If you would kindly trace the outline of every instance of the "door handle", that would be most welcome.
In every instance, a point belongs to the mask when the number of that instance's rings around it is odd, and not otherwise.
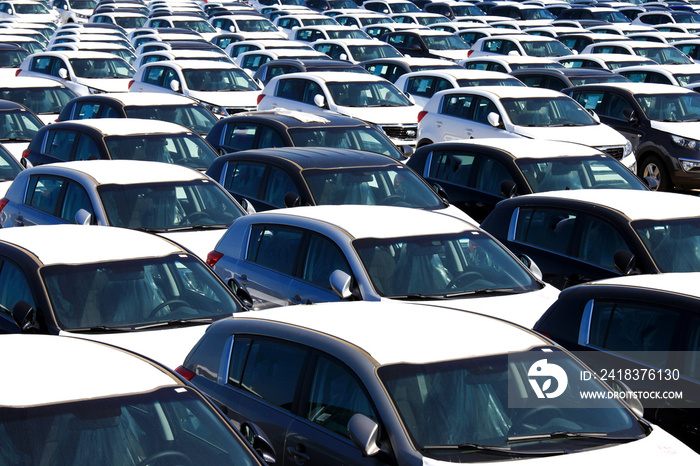
[[[294,457],[296,464],[303,464],[310,460],[310,457],[304,452],[296,448],[300,447],[303,449],[303,445],[299,445],[296,447],[287,447],[288,453]]]
[[[301,296],[297,294],[297,295],[294,296],[288,299],[288,304],[293,305],[299,305],[303,304]]]
[[[18,215],[15,220],[16,227],[17,226],[25,226],[23,217],[22,215]]]
[[[436,121],[435,124],[436,126],[441,127],[443,124],[443,122],[441,121]]]
[[[246,274],[242,274],[236,279],[235,279],[238,284],[243,285],[248,285],[249,283],[249,281]]]

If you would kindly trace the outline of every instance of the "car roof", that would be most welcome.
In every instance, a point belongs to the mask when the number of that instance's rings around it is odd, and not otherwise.
[[[257,214],[258,218],[275,218],[281,222],[288,216],[294,216],[328,224],[343,230],[353,238],[389,238],[422,235],[460,233],[468,230],[479,231],[477,227],[453,216],[437,212],[400,207],[386,206],[346,205],[324,205],[320,206],[308,206],[268,211]]]
[[[700,290],[697,286],[698,280],[700,280],[700,272],[684,272],[681,273],[643,274],[635,275],[628,275],[605,279],[588,282],[581,286],[605,286],[628,287],[637,289],[640,288],[690,296],[696,298],[700,298]]]
[[[475,139],[454,140],[447,142],[442,142],[425,146],[430,150],[441,150],[442,147],[448,147],[458,150],[459,146],[463,146],[465,150],[468,150],[468,146],[486,146],[505,151],[512,155],[515,158],[549,158],[561,156],[565,157],[576,156],[585,156],[600,155],[604,153],[590,146],[576,143],[538,139],[514,138],[479,138]]]
[[[137,258],[159,257],[175,253],[186,253],[181,247],[159,236],[135,230],[103,226],[67,224],[59,225],[36,225],[29,228],[8,228],[0,229],[0,242],[12,244],[31,252],[42,265],[71,264],[81,264]]]
[[[24,407],[148,392],[163,386],[183,385],[175,376],[145,358],[137,356],[127,351],[87,339],[50,335],[13,334],[0,337],[0,350],[3,354],[16,356],[4,358],[3,369],[12,375],[12,383],[5,383],[0,393],[0,406]]]
[[[329,169],[360,166],[365,167],[379,167],[389,165],[402,167],[401,163],[387,156],[371,152],[347,149],[304,147],[283,147],[279,148],[267,148],[255,149],[237,152],[220,157],[235,159],[248,158],[255,158],[259,156],[286,160],[295,165],[300,169],[320,168]]]
[[[451,66],[460,67],[456,63],[441,59],[421,57],[407,57],[405,56],[401,58],[380,58],[364,61],[360,64],[365,65],[379,63],[389,63],[393,64],[398,63],[405,64],[410,67],[415,66]]]
[[[0,87],[5,88],[44,88],[48,87],[57,88],[66,88],[63,84],[55,80],[46,78],[36,77],[22,77],[20,80],[16,77],[0,77]]]
[[[61,162],[41,165],[30,169],[34,173],[52,173],[59,174],[68,170],[82,173],[94,179],[97,184],[117,184],[121,185],[175,181],[206,180],[210,179],[197,170],[174,164],[147,161],[129,160],[103,160]]]
[[[661,93],[668,94],[691,94],[694,92],[686,88],[669,84],[632,82],[613,82],[609,83],[588,84],[577,86],[573,88],[569,88],[570,91],[584,90],[588,88],[595,88],[603,87],[607,89],[618,89],[625,90],[633,94],[642,95],[656,95]],[[618,70],[624,70],[627,68],[621,68]]]
[[[272,79],[289,79],[315,78],[324,82],[356,82],[360,81],[367,82],[386,82],[387,79],[367,73],[351,73],[339,71],[325,71],[323,72],[310,72],[294,73],[278,76]]]
[[[184,105],[197,103],[197,101],[187,96],[166,93],[152,92],[125,92],[121,93],[113,93],[93,94],[84,96],[80,96],[74,99],[79,101],[88,100],[108,101],[110,100],[118,102],[126,106],[142,106],[165,105]],[[23,78],[26,80],[32,79],[30,78]],[[57,81],[47,80],[55,83]]]
[[[543,88],[537,88],[522,86],[473,86],[468,88],[456,88],[438,92],[433,96],[449,94],[472,93],[485,95],[489,94],[497,98],[531,98],[535,97],[554,98],[563,96],[561,92]]]
[[[358,301],[359,302],[325,303],[295,308],[293,312],[283,308],[278,308],[240,314],[212,325],[229,325],[235,328],[236,320],[250,320],[274,322],[327,335],[331,338],[345,341],[381,365],[400,363],[424,363],[522,351],[538,346],[551,345],[545,339],[530,331],[511,323],[483,315],[432,306],[391,301],[374,302]]]
[[[62,57],[68,59],[92,59],[96,58],[109,59],[121,59],[121,58],[113,54],[106,52],[100,52],[84,50],[79,50],[75,51],[71,50],[65,51],[46,51],[33,54],[32,57],[41,57],[45,56]]]
[[[148,63],[141,66],[143,67],[150,66],[166,65],[181,69],[239,69],[241,68],[231,62],[227,61],[195,60],[197,59],[179,59],[177,60],[166,60]]]
[[[93,128],[99,131],[105,136],[118,135],[128,136],[144,134],[181,133],[191,133],[191,130],[178,124],[164,121],[149,119],[119,118],[102,118],[96,119],[73,120],[52,124],[52,127],[58,127],[55,125],[80,125]]]
[[[236,121],[240,119],[246,120],[265,121],[273,120],[281,123],[288,127],[316,127],[328,125],[340,126],[344,126],[348,125],[357,126],[361,125],[365,126],[370,124],[362,120],[341,114],[325,113],[323,115],[280,108],[268,110],[264,110],[238,113],[222,119],[228,121]]]
[[[583,202],[587,204],[603,206],[617,211],[631,221],[648,219],[655,220],[696,217],[700,217],[700,198],[683,194],[655,191],[595,189],[593,190],[576,190],[554,191],[524,195],[517,198],[525,201],[529,198],[533,199],[542,198],[554,200],[571,200]]]

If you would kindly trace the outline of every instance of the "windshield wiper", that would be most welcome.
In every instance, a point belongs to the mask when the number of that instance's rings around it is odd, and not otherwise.
[[[211,323],[215,320],[212,318],[194,318],[192,319],[177,319],[163,322],[159,322],[148,324],[141,325],[133,327],[133,330],[142,330],[156,328],[174,327],[189,326],[205,324]]]
[[[614,442],[628,442],[638,439],[634,437],[610,437],[607,433],[601,432],[579,432],[557,431],[556,432],[518,436],[509,437],[507,444],[540,440],[559,439],[568,438],[574,438],[591,439],[604,440]]]
[[[556,455],[565,454],[565,450],[538,450],[534,451],[530,450],[514,450],[510,447],[506,447],[487,445],[483,445],[472,443],[462,443],[464,444],[452,445],[430,445],[421,447],[423,451],[438,450],[476,451],[481,452],[496,453],[502,455],[525,456],[533,456]]]
[[[406,295],[392,296],[388,297],[392,299],[403,300],[437,300],[446,298],[442,295],[435,295],[413,294],[408,294]]]
[[[491,289],[484,288],[475,290],[459,292],[457,293],[447,294],[443,297],[450,298],[466,296],[475,296],[493,294],[512,294],[521,293],[524,291],[517,291],[512,288],[503,288],[497,289],[489,288]]]
[[[96,326],[87,327],[72,329],[67,329],[66,331],[74,333],[95,333],[99,332],[106,333],[116,333],[129,332],[133,331],[133,327],[118,327]]]
[[[33,140],[30,138],[20,138],[15,137],[11,138],[3,138],[2,141],[17,142],[30,142]]]

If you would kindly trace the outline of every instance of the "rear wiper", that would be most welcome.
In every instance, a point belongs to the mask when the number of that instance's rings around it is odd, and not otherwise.
[[[422,447],[422,451],[439,450],[448,450],[473,451],[495,453],[502,455],[525,456],[533,456],[558,455],[566,453],[564,450],[539,450],[535,451],[529,450],[524,451],[518,450],[514,450],[510,447],[504,447],[487,445],[483,445],[472,443],[462,443],[464,444],[452,445],[430,445]]]
[[[134,331],[156,328],[176,327],[187,326],[199,325],[204,324],[209,324],[213,322],[214,318],[194,318],[192,319],[177,319],[163,322],[159,322],[148,324],[136,326],[132,327]]]
[[[638,439],[634,437],[610,437],[607,433],[601,432],[578,432],[558,431],[556,432],[508,437],[508,444],[538,440],[558,439],[567,438],[573,438],[594,439],[618,442],[626,442],[636,440]]]

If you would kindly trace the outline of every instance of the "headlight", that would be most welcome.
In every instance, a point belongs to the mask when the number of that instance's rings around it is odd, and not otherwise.
[[[671,135],[673,142],[682,147],[687,149],[696,150],[700,150],[700,141],[695,140],[674,135]]]
[[[623,150],[623,158],[628,156],[632,154],[632,145],[630,141],[628,139]]]
[[[83,19],[88,19],[89,17],[89,15],[87,15],[76,13],[76,17]]]
[[[94,88],[88,87],[88,90],[90,94],[102,94],[106,93],[106,91]]]
[[[227,112],[222,107],[204,102],[201,102],[206,108],[210,110],[213,114],[221,116],[228,116]]]
[[[679,159],[680,164],[683,171],[688,172],[700,169],[700,161],[697,160]]]

